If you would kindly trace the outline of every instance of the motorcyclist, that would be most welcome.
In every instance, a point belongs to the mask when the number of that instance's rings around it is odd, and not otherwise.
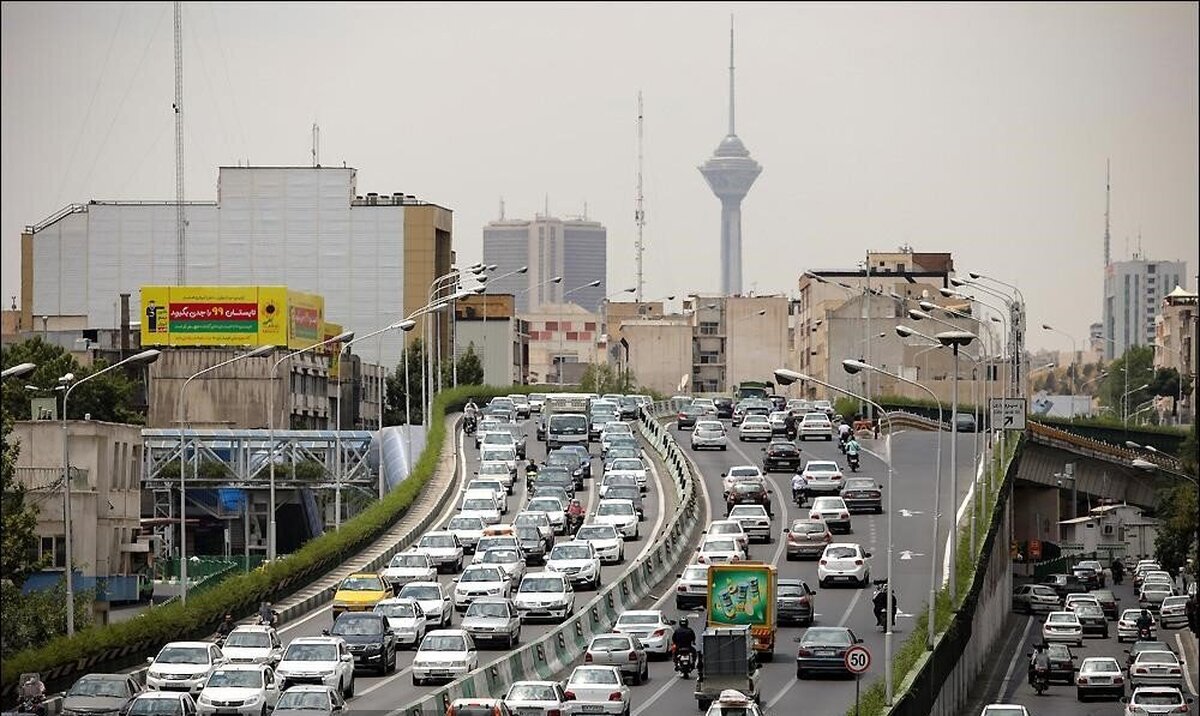
[[[538,467],[535,461],[532,458],[527,461],[525,468],[526,486],[527,490],[532,490],[533,484],[538,472]]]
[[[802,507],[807,498],[808,482],[802,471],[798,471],[792,476],[791,483],[791,487],[793,499],[797,505]]]
[[[572,498],[570,501],[567,512],[567,518],[569,523],[577,526],[583,523],[584,511],[580,502],[577,498]]]
[[[1153,619],[1148,610],[1142,609],[1140,614],[1136,622],[1137,629],[1140,637],[1143,631],[1147,634],[1150,634],[1154,623]]]
[[[1049,669],[1050,667],[1049,654],[1044,643],[1040,642],[1034,645],[1034,650],[1030,664],[1031,667],[1029,676],[1031,686],[1039,671],[1046,673],[1046,682],[1049,683]]]
[[[847,440],[851,438],[852,430],[850,424],[846,422],[839,423],[838,430],[839,444],[844,449]]]
[[[886,620],[884,615],[887,614],[889,586],[886,580],[880,580],[877,584],[876,590],[872,598],[873,612],[877,621],[877,626],[886,628]],[[897,601],[894,591],[891,591],[891,622],[894,627],[896,611],[898,610]]]
[[[464,408],[464,415],[469,418],[478,419],[479,409],[473,398],[470,398]]]
[[[21,673],[19,692],[19,708],[22,712],[38,714],[40,716],[46,713],[45,702],[45,685],[37,672]]]
[[[1124,566],[1120,559],[1121,558],[1114,558],[1110,566],[1110,569],[1113,576],[1114,583],[1119,584],[1123,582]]]
[[[679,624],[672,637],[672,647],[676,654],[695,650],[696,635],[693,629],[689,625],[687,617],[681,617]]]
[[[216,632],[219,639],[223,639],[227,637],[237,625],[231,614],[227,612],[224,617]]]

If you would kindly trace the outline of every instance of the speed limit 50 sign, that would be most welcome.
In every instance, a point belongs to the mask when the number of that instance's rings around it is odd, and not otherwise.
[[[871,655],[869,650],[863,645],[854,645],[845,652],[844,659],[844,663],[846,667],[852,674],[859,675],[865,672],[869,669],[871,662]]]

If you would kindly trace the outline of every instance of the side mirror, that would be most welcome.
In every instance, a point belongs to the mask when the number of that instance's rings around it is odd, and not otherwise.
[[[153,664],[154,662],[154,657],[147,657],[146,662],[148,664]]]
[[[329,636],[330,634],[330,630],[326,628],[327,629],[322,629],[321,633],[322,633],[323,636]]]
[[[1032,658],[1032,652],[1027,652],[1026,654],[1027,658]]]
[[[341,656],[341,661],[346,662],[352,662],[354,657],[350,654],[345,654]]]
[[[727,476],[727,473],[723,472],[719,475],[723,478]]]
[[[1128,697],[1121,696],[1119,700],[1122,703],[1128,703]],[[1189,697],[1188,702],[1190,703],[1191,699]]]
[[[863,639],[860,637],[856,637],[855,639],[855,643],[863,643]]]
[[[864,552],[864,557],[866,558],[870,558],[872,557],[872,553],[868,552]]]

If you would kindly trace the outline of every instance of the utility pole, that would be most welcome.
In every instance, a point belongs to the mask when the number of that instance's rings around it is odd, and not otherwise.
[[[643,182],[643,148],[644,120],[642,94],[639,89],[638,96],[637,121],[637,134],[638,156],[636,202],[635,215],[635,223],[637,227],[636,258],[636,294],[635,299],[638,304],[642,302],[644,284],[643,265],[644,245],[643,234],[645,223]]]
[[[175,101],[173,107],[175,115],[176,182],[176,224],[177,244],[175,285],[186,285],[185,231],[186,221],[184,206],[184,158],[183,135],[183,58],[182,35],[182,11],[181,2],[174,2],[174,48],[175,70]]]

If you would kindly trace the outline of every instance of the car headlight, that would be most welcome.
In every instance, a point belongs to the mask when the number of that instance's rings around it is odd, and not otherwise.
[[[156,672],[158,671],[149,670],[147,676],[150,678],[158,679],[162,679],[164,676],[162,672]]]
[[[200,704],[209,705],[213,705],[213,700],[209,697],[205,695],[201,695],[198,700]]]
[[[252,706],[257,705],[264,700],[262,694],[255,694],[250,696],[245,700],[244,705],[247,706]]]

